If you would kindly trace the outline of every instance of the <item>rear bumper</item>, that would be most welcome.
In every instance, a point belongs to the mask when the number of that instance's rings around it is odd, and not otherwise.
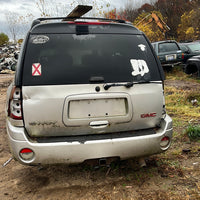
[[[162,148],[161,149],[160,143],[162,138],[166,136],[170,138],[170,142],[171,141],[172,135],[172,121],[168,114],[161,124],[161,128],[157,130],[155,134],[140,136],[129,137],[110,139],[103,139],[88,141],[81,143],[76,141],[70,142],[59,142],[43,143],[31,142],[27,137],[25,133],[25,129],[21,127],[14,127],[7,119],[7,131],[10,145],[12,153],[15,159],[17,159],[20,163],[25,164],[33,165],[38,164],[43,164],[66,163],[68,164],[73,163],[80,163],[88,159],[93,159],[111,157],[120,157],[121,159],[125,159],[133,157],[138,157],[150,155],[160,153],[166,150],[170,147],[171,142],[167,146]],[[30,160],[23,160],[20,156],[19,152],[25,148],[30,148],[34,153],[34,157]]]
[[[171,67],[172,66],[173,67],[177,65],[181,65],[183,63],[181,62],[176,62],[172,63],[174,62],[170,63],[169,62],[167,63],[162,63],[160,64],[164,67]]]

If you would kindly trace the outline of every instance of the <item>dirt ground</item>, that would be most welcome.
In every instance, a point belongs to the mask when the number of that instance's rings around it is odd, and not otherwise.
[[[122,161],[109,166],[97,168],[91,165],[82,164],[73,166],[60,165],[42,166],[33,167],[31,166],[24,166],[13,160],[5,167],[1,167],[11,156],[7,141],[5,122],[5,100],[7,87],[12,80],[14,75],[6,74],[0,74],[0,199],[11,200],[15,199],[26,200],[26,199],[39,200],[82,199],[109,199],[116,200],[120,199],[145,200],[196,200],[200,199],[200,143],[196,142],[181,141],[176,139],[172,144],[171,148],[166,153],[152,156],[146,159],[147,167],[141,169],[136,160],[132,160]],[[183,88],[186,87],[189,89],[193,87],[200,87],[199,83],[191,83],[179,81],[166,81],[167,85]],[[178,131],[183,131],[180,127]],[[177,151],[174,150],[178,147]]]

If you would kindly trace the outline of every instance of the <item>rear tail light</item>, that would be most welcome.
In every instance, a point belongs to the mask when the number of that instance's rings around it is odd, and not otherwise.
[[[168,147],[168,146],[170,142],[170,138],[166,136],[162,138],[160,144],[161,148],[165,148]]]
[[[182,59],[184,59],[184,53],[182,53]]]
[[[12,89],[9,101],[8,110],[8,116],[12,118],[13,119],[17,120],[21,120],[22,118],[22,112],[21,95],[21,89],[19,88],[13,87],[13,89]]]
[[[21,150],[19,154],[20,154],[20,156],[22,159],[27,161],[33,159],[34,155],[34,153],[31,149],[27,148],[25,148]]]

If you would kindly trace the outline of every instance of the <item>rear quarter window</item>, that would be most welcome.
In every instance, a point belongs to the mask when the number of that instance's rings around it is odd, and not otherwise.
[[[200,50],[200,43],[198,43],[189,45],[188,46],[191,50],[193,52],[199,52]]]

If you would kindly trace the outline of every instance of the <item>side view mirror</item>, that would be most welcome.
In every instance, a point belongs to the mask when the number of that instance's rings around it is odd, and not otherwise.
[[[189,50],[186,50],[182,53],[189,54],[190,53]]]

